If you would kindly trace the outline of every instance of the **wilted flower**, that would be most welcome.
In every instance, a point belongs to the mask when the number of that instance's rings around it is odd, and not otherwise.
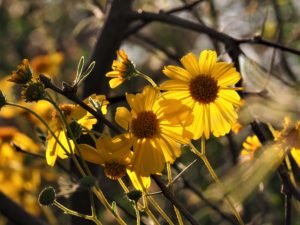
[[[32,71],[29,64],[29,60],[28,59],[24,59],[21,64],[17,66],[17,71],[13,71],[11,74],[10,78],[7,80],[9,81],[20,84],[25,84],[32,80],[32,75],[33,77]]]

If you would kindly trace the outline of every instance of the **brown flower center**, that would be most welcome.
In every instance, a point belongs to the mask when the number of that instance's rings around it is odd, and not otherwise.
[[[151,111],[144,111],[139,113],[138,112],[137,118],[133,119],[132,122],[132,133],[138,138],[151,138],[158,134],[159,132],[159,122],[155,114]]]
[[[112,162],[114,163],[106,163],[104,168],[104,172],[106,176],[110,179],[116,180],[124,176],[125,176],[126,172],[126,166],[118,163]]]
[[[209,76],[205,75],[198,75],[198,76],[192,79],[189,86],[190,93],[193,98],[194,99],[199,102],[205,104],[215,101],[218,95],[219,87],[217,84],[217,81],[213,78]]]

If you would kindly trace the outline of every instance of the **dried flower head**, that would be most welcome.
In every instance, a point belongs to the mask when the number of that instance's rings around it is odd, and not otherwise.
[[[28,59],[24,59],[21,64],[17,66],[17,70],[12,72],[10,78],[7,80],[9,81],[20,84],[27,84],[30,80],[31,82],[32,76],[33,76],[32,71],[29,64],[29,60]]]

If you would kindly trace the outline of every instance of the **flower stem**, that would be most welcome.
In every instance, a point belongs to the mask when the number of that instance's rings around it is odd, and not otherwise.
[[[200,157],[208,170],[214,181],[218,184],[221,189],[225,189],[223,187],[223,185],[216,174],[207,158],[205,152],[206,149],[205,142],[206,141],[204,137],[202,137],[201,142],[201,152],[199,152],[195,146],[191,143],[190,144],[191,149],[192,147],[192,151]],[[236,209],[232,201],[229,196],[225,195],[225,199],[227,203],[230,207],[232,211],[240,225],[244,225],[244,223],[239,213]]]
[[[76,211],[70,209],[66,207],[60,203],[55,200],[54,203],[54,205],[60,209],[65,213],[73,216],[84,218],[84,219],[93,221],[94,223],[98,225],[102,225],[102,224],[98,218],[94,215],[89,216],[91,215],[82,214]]]
[[[167,167],[168,181],[168,185],[170,189],[170,191],[173,193],[174,192],[172,186],[173,181],[172,176],[172,172],[170,163],[167,163]],[[179,210],[173,205],[174,210],[178,221],[179,225],[183,225],[183,222],[182,217]]]
[[[137,71],[136,75],[139,77],[140,77],[148,81],[153,87],[157,88],[158,87],[156,83],[154,82],[152,78],[149,77],[149,76],[138,71]]]
[[[160,214],[167,222],[170,225],[174,225],[174,224],[168,216],[158,204],[152,197],[153,196],[149,196],[148,194],[147,198],[155,208]]]

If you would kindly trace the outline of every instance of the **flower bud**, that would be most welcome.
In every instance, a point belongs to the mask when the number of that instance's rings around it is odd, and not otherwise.
[[[40,204],[40,205],[47,206],[53,204],[56,198],[56,196],[55,189],[51,186],[44,188],[40,194],[38,200]]]
[[[31,81],[32,77],[33,76],[32,71],[29,64],[29,60],[28,59],[24,59],[20,65],[18,65],[17,70],[18,71],[14,71],[11,73],[11,77],[7,80],[16,83],[25,85],[26,84],[30,81]]]
[[[137,202],[142,196],[142,192],[138,190],[134,190],[129,192],[128,191],[127,196],[129,200]]]
[[[31,82],[24,87],[22,91],[22,95],[26,102],[30,102],[37,101],[42,100],[45,94],[45,88],[43,84],[41,82],[37,81],[38,82]]]

